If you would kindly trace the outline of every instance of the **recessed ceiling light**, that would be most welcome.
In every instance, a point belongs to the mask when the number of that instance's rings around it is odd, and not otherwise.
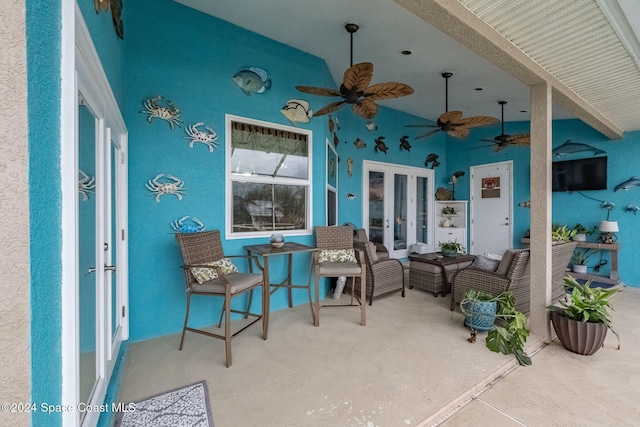
[[[412,51],[410,50],[402,50],[400,53],[403,55],[411,55],[412,53]]]
[[[481,91],[485,89],[482,87],[478,87],[473,89],[476,91]]]

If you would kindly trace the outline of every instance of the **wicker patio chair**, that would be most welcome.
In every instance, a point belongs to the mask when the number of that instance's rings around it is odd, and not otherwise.
[[[374,299],[372,298],[399,292],[405,297],[404,269],[402,264],[398,259],[388,258],[378,259],[376,247],[372,242],[364,241],[354,240],[354,248],[364,253],[366,268],[366,295],[371,306]],[[357,296],[361,297],[360,290],[360,279],[356,277],[354,289]],[[345,288],[350,289],[349,284]]]
[[[566,299],[567,297],[566,291],[564,285],[563,278],[566,274],[566,268],[570,261],[578,242],[572,242],[568,243],[556,244],[552,246],[552,304],[562,299]]]
[[[344,276],[352,281],[352,288],[356,278],[361,278],[361,291],[365,294],[364,287],[366,280],[366,271],[364,255],[361,251],[355,251],[356,260],[346,260],[345,253],[353,249],[353,232],[351,227],[345,226],[315,226],[316,246],[319,250],[314,253],[315,290],[314,313],[314,325],[319,327],[319,313],[320,309],[319,298],[319,285],[320,277],[337,277]],[[358,300],[354,305],[354,294],[352,290],[351,304],[339,304],[323,305],[323,307],[346,306],[360,306],[362,327],[366,325],[366,302]]]
[[[484,291],[496,296],[506,290],[511,290],[514,294],[517,309],[523,313],[529,312],[530,300],[530,253],[528,249],[510,249],[505,252],[498,268],[495,272],[484,270],[472,266],[458,272],[454,277],[452,289],[451,311],[455,309],[455,304],[459,304],[468,290]]]
[[[224,255],[218,230],[193,233],[177,233],[175,237],[181,252],[184,263],[182,267],[184,275],[187,295],[185,319],[179,349],[182,350],[186,331],[195,332],[225,341],[226,355],[226,366],[230,367],[232,363],[231,346],[231,340],[250,326],[262,319],[263,327],[263,340],[266,332],[265,318],[262,314],[250,313],[253,291],[257,286],[263,286],[263,274],[232,272],[225,271],[221,266],[212,266],[211,263],[225,259],[244,258],[251,258],[245,255],[229,256]],[[191,299],[192,295],[223,297],[223,308],[218,326],[220,329],[224,313],[224,335],[217,334],[200,329],[192,328],[188,326]],[[236,332],[231,333],[231,313],[242,313],[246,318],[253,317],[251,321]],[[246,311],[235,310],[231,308],[231,302],[234,297],[248,293],[248,303]],[[210,276],[211,270],[216,270],[218,277],[207,280]],[[204,277],[200,275],[203,271],[208,275]],[[196,277],[197,275],[203,283],[199,283]]]
[[[376,252],[375,251],[376,256],[379,260],[389,258],[389,254],[388,250],[382,243],[372,242],[375,246]],[[368,242],[369,240],[365,229],[356,229],[354,233],[354,242]]]

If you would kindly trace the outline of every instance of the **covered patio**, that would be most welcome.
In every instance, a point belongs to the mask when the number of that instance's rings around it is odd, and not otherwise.
[[[640,352],[640,331],[635,326],[640,316],[635,309],[640,303],[640,290],[625,287],[614,299],[614,326],[621,336],[622,348],[616,351],[617,341],[610,333],[603,348],[592,356],[580,356],[565,350],[556,340],[545,346],[538,336],[530,336],[526,345],[534,364],[520,368],[513,357],[490,352],[484,345],[485,332],[472,344],[468,342],[469,330],[462,325],[463,314],[449,311],[449,296],[434,298],[431,293],[409,288],[404,299],[398,294],[377,299],[368,310],[367,327],[359,326],[358,309],[325,309],[320,327],[313,328],[308,307],[301,305],[272,313],[269,340],[262,341],[259,327],[234,340],[234,366],[226,368],[224,362],[224,344],[194,333],[187,335],[184,350],[178,352],[179,334],[129,344],[121,374],[118,402],[134,401],[204,379],[208,384],[212,415],[216,426],[384,426],[479,425],[511,426],[598,425],[634,426],[640,418],[640,412],[632,397],[640,386],[635,365]]]

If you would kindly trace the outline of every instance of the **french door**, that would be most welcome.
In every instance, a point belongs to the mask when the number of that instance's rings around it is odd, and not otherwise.
[[[109,382],[115,366],[122,341],[128,337],[127,231],[127,165],[126,161],[127,131],[101,66],[83,22],[78,21],[78,11],[76,17],[76,88],[77,100],[75,120],[75,161],[77,181],[76,202],[76,234],[75,351],[75,368],[71,376],[75,379],[75,417],[68,425],[96,426],[101,412],[82,410],[103,404]]]
[[[363,224],[371,241],[384,244],[393,258],[403,258],[408,256],[411,246],[417,242],[425,243],[433,252],[433,232],[432,228],[433,218],[433,170],[377,162],[363,161]]]

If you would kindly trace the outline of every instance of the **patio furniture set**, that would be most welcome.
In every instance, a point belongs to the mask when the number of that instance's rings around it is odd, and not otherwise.
[[[287,288],[289,307],[292,307],[292,289],[307,289],[313,326],[319,326],[320,307],[351,306],[360,307],[360,325],[366,326],[366,298],[371,306],[375,298],[399,292],[405,297],[405,284],[432,292],[437,296],[452,292],[451,311],[469,289],[481,290],[497,295],[508,288],[514,292],[519,310],[526,314],[529,310],[529,282],[530,272],[529,249],[507,250],[495,270],[482,268],[474,262],[477,257],[461,253],[451,257],[443,257],[440,253],[410,254],[408,264],[392,258],[384,246],[368,241],[364,230],[355,230],[348,226],[319,226],[315,228],[316,247],[290,242],[275,246],[270,244],[245,246],[246,255],[227,256],[223,253],[219,230],[191,233],[177,233],[176,238],[184,262],[182,266],[187,294],[185,319],[180,344],[182,350],[186,331],[202,334],[225,341],[227,367],[232,365],[231,340],[258,321],[262,321],[263,339],[267,340],[271,295],[281,288]],[[224,322],[224,334],[188,326],[192,295],[216,296],[224,299],[218,327]],[[347,277],[345,292],[350,292],[352,298],[348,304],[320,304],[319,285],[320,277]],[[563,296],[562,277],[575,247],[575,243],[553,246],[553,297],[555,302]],[[292,280],[292,255],[310,253],[309,277],[306,285],[293,285]],[[274,256],[287,256],[287,276],[279,283],[271,283],[269,259]],[[262,287],[262,311],[258,314],[251,311],[253,292],[257,287]],[[239,330],[231,332],[231,313],[240,313],[247,320]],[[241,295],[247,295],[247,310],[239,310],[231,308],[231,299]],[[232,260],[245,259],[248,272],[240,272]],[[312,298],[312,276],[315,292]]]

